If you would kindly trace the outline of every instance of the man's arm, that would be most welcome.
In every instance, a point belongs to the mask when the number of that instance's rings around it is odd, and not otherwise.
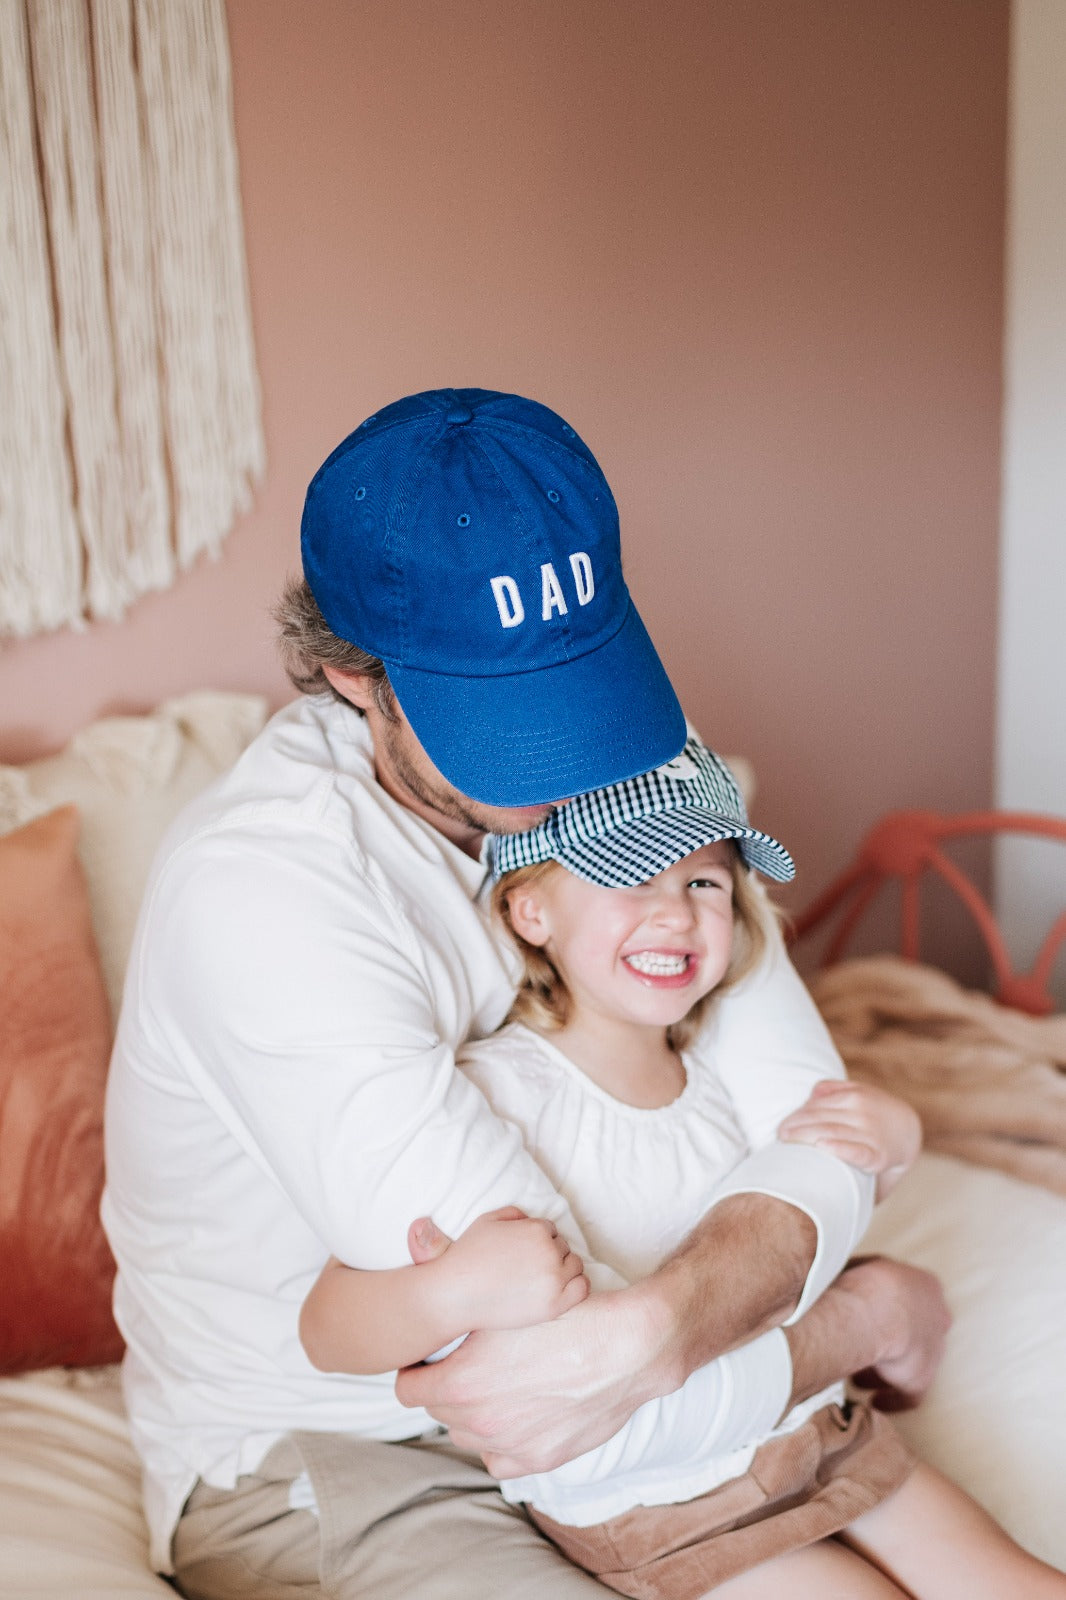
[[[779,1340],[792,1357],[789,1382],[765,1396],[764,1413],[748,1434],[731,1432],[738,1415],[709,1417],[693,1406],[692,1384],[722,1365],[706,1367],[657,1409],[633,1389],[617,1393],[617,1371],[641,1374],[647,1384],[656,1370],[645,1316],[654,1327],[658,1315],[640,1298],[649,1281],[618,1294],[595,1295],[555,1324],[514,1334],[477,1334],[439,1366],[401,1372],[397,1391],[411,1405],[430,1399],[460,1446],[480,1452],[496,1477],[518,1478],[552,1469],[590,1451],[589,1417],[612,1418],[611,1455],[604,1451],[604,1472],[614,1471],[631,1435],[644,1432],[643,1465],[656,1455],[677,1465],[680,1450],[731,1449],[765,1435],[791,1406],[854,1373],[868,1374],[880,1404],[890,1409],[916,1404],[929,1385],[941,1357],[950,1318],[938,1282],[929,1272],[879,1257],[848,1268],[801,1320],[740,1350],[735,1381],[742,1390],[760,1382],[757,1363],[746,1364],[760,1347]],[[553,1431],[545,1430],[545,1398],[560,1423]],[[748,1395],[748,1418],[756,1419],[759,1397]],[[584,1346],[582,1359],[566,1364],[578,1343]],[[556,1364],[540,1368],[547,1347]],[[694,1420],[699,1430],[695,1440],[687,1428]],[[632,1419],[634,1396],[643,1403]],[[710,1387],[699,1399],[715,1401]],[[660,1356],[673,1342],[660,1343]]]
[[[663,1321],[668,1329],[679,1382],[697,1367],[788,1321],[797,1309],[815,1254],[818,1230],[810,1215],[789,1202],[761,1193],[738,1192],[721,1199],[643,1288],[652,1303],[650,1311],[653,1322]]]
[[[728,1352],[751,1346],[744,1360],[752,1428],[772,1426],[786,1406],[792,1375],[783,1338],[779,1345],[756,1338],[779,1325],[797,1304],[814,1252],[814,1224],[801,1210],[762,1194],[743,1194],[717,1205],[673,1256],[652,1276],[624,1289],[594,1295],[555,1323],[503,1334],[478,1332],[439,1366],[410,1368],[400,1373],[396,1392],[405,1405],[424,1406],[450,1429],[458,1445],[480,1452],[496,1476],[520,1476],[550,1469],[604,1442],[618,1431],[638,1408],[694,1382],[688,1400],[697,1404],[697,1374]],[[761,1415],[752,1391],[764,1384],[767,1412]]]

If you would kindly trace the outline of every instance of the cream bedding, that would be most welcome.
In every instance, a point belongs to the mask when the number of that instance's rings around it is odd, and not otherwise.
[[[900,1421],[904,1431],[921,1453],[966,1486],[1030,1549],[1066,1570],[1066,1521],[1061,1512],[1066,1473],[1066,1382],[1063,1375],[1063,1328],[1066,1324],[1066,1201],[994,1171],[975,1169],[943,1156],[926,1154],[875,1219],[867,1244],[940,1272],[956,1319],[944,1365],[925,1406]],[[40,1374],[0,1381],[0,1594],[29,1600],[145,1600],[174,1592],[146,1568],[147,1535],[140,1509],[138,1470],[126,1431],[115,1369],[94,1372]]]
[[[147,1531],[140,1505],[139,1468],[129,1442],[115,1368],[81,1373],[42,1373],[0,1381],[0,1594],[21,1600],[120,1600],[158,1600],[175,1592],[147,1569]]]
[[[878,1212],[863,1245],[926,1267],[940,1275],[955,1319],[943,1364],[923,1407],[896,1420],[914,1447],[982,1502],[1025,1547],[1066,1571],[1066,1343],[1066,1199],[991,1169],[975,1167],[944,1155],[927,1153]]]

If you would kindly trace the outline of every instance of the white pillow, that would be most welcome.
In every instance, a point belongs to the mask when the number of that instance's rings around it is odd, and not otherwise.
[[[148,715],[104,718],[81,730],[60,754],[19,766],[0,766],[0,834],[70,801],[78,806],[82,820],[80,854],[86,874],[96,936],[113,1016],[117,1016],[128,955],[147,872],[161,836],[177,812],[216,777],[229,768],[267,720],[267,702],[260,696],[204,691],[169,700]]]
[[[1030,1551],[1066,1571],[1066,1341],[1066,1200],[1044,1189],[940,1155],[924,1153],[910,1174],[877,1212],[862,1249],[893,1255],[933,1271],[941,1278],[955,1319],[944,1363],[922,1407],[895,1419],[916,1451],[970,1492]]]

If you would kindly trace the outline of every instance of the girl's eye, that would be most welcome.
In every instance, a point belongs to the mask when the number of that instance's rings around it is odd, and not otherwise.
[[[714,889],[731,892],[732,885],[731,882],[727,883],[723,880],[718,880],[706,878],[698,878],[690,881],[688,887],[695,889]]]

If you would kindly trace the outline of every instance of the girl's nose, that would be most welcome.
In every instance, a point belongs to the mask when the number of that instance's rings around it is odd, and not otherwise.
[[[664,886],[657,894],[653,915],[654,920],[661,925],[676,929],[686,929],[692,926],[694,919],[694,909],[689,895],[686,889],[667,888]]]

